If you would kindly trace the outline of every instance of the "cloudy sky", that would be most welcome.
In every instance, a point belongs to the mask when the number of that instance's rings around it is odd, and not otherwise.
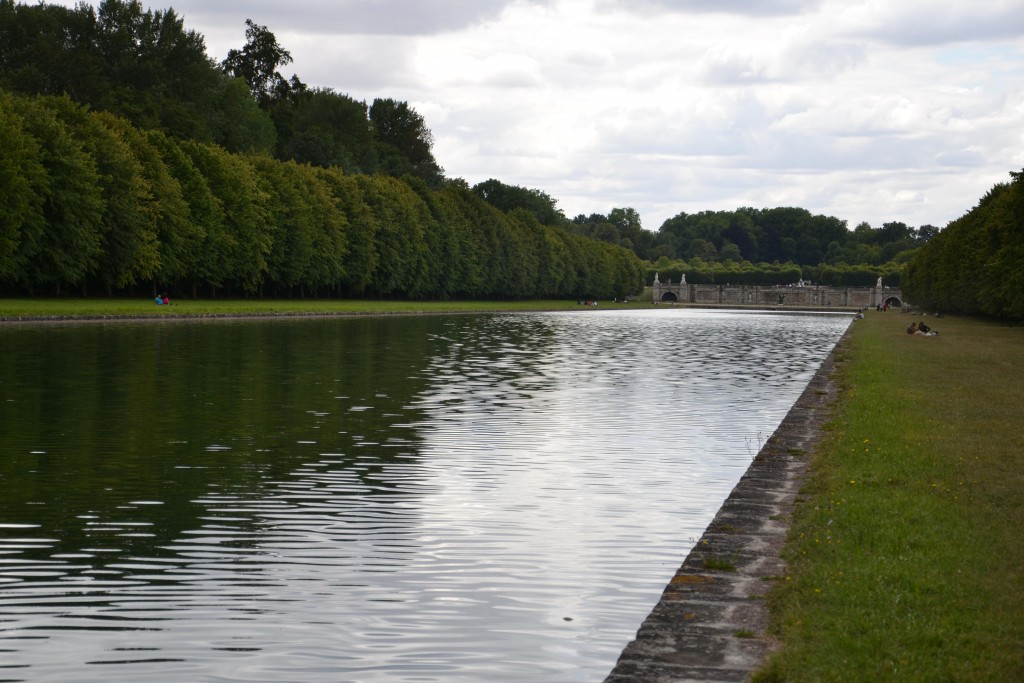
[[[741,207],[796,206],[877,227],[888,221],[944,226],[973,207],[990,187],[1024,168],[1024,2],[1017,0],[524,0],[180,0],[148,5],[154,9],[172,7],[205,38],[209,55],[217,60],[244,44],[245,18],[268,27],[295,59],[282,73],[369,102],[379,96],[408,101],[426,120],[435,137],[435,156],[447,175],[475,183],[491,178],[549,193],[568,217],[632,206],[652,231],[676,213]]]

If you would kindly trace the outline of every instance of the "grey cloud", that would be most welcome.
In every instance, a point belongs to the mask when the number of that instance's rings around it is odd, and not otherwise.
[[[962,149],[955,149],[938,154],[935,161],[939,165],[944,167],[965,168],[975,168],[983,166],[986,160],[986,156],[976,150]]]
[[[817,8],[823,0],[734,0],[728,3],[721,0],[597,0],[596,8],[607,10],[619,10],[633,12],[662,13],[666,12],[679,13],[716,13],[745,16],[765,17],[770,16],[786,16],[803,13]]]
[[[236,23],[241,26],[247,18],[274,31],[295,31],[335,34],[431,35],[455,31],[496,17],[515,0],[296,0],[285,3],[275,0],[221,0],[217,2],[206,0],[179,0],[173,4],[175,9],[189,23]],[[535,4],[547,4],[548,0],[528,0]]]
[[[966,3],[939,11],[932,5],[906,5],[894,3],[889,6],[889,11],[877,17],[877,23],[851,32],[856,36],[872,38],[895,45],[914,46],[937,45],[968,41],[1020,38],[1024,35],[1024,3],[1017,1],[996,0],[984,3]]]
[[[297,64],[301,64],[300,78],[309,85],[318,85],[342,91],[367,91],[381,97],[381,89],[412,88],[416,85],[410,73],[412,54],[406,40],[384,36],[367,37],[355,36],[336,40],[321,41],[313,46],[302,44],[289,48]]]

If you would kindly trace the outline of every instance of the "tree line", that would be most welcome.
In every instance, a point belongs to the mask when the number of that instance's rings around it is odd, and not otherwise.
[[[988,316],[1009,321],[1024,322],[1024,172],[1010,172],[1011,182],[997,184],[965,215],[953,221],[932,240],[918,251],[907,265],[903,285],[904,295],[916,305],[932,310]]]
[[[87,112],[74,114],[91,121],[94,113],[107,112],[145,138],[162,135],[153,145],[170,159],[183,155],[203,178],[208,189],[218,184],[209,158],[232,158],[255,169],[251,187],[276,197],[297,191],[272,174],[270,160],[304,167],[291,175],[369,177],[376,183],[406,184],[420,197],[456,192],[468,202],[467,192],[503,214],[503,223],[531,222],[630,251],[646,263],[643,276],[650,282],[655,271],[697,282],[780,284],[803,279],[832,285],[871,285],[879,275],[898,286],[906,262],[940,230],[890,221],[877,228],[862,222],[851,231],[845,221],[794,207],[680,213],[665,221],[656,232],[645,229],[636,210],[627,207],[568,219],[548,193],[491,179],[470,187],[460,179],[447,179],[432,153],[433,137],[422,116],[406,102],[381,97],[368,104],[327,88],[309,88],[295,75],[282,75],[292,57],[267,27],[246,19],[246,43],[218,63],[207,56],[203,36],[186,28],[174,10],[144,10],[138,0],[102,0],[97,8],[82,4],[74,8],[0,0],[0,88],[23,96],[68,98]],[[50,284],[40,275],[17,279],[21,289],[94,283],[108,290],[132,286],[145,272],[161,282],[191,282],[195,291],[331,291],[371,293],[360,276],[342,284],[329,262],[345,261],[342,255],[320,256],[315,276],[307,265],[284,266],[261,255],[268,242],[277,250],[286,237],[300,250],[308,239],[288,232],[311,219],[282,211],[283,198],[269,215],[272,226],[245,244],[254,263],[244,268],[236,263],[245,250],[232,242],[217,247],[222,266],[184,267],[177,251],[188,252],[193,242],[217,239],[205,226],[185,225],[209,203],[200,184],[178,179],[191,217],[159,235],[159,268],[118,266],[135,244],[110,236],[83,242],[81,256],[56,259],[62,273]],[[103,170],[98,149],[86,149],[101,182],[118,176],[116,169]],[[30,131],[38,140],[44,123],[20,123],[11,130]],[[70,104],[45,99],[44,109],[71,111]],[[400,226],[415,240],[424,226]],[[413,214],[390,213],[387,220],[410,220]],[[380,294],[398,293],[394,286],[377,285]],[[383,246],[374,258],[400,254]],[[447,297],[452,287],[427,288]],[[517,284],[507,294],[518,297],[525,287]],[[99,144],[71,130],[72,139]],[[263,220],[268,217],[253,209],[248,217]],[[419,297],[425,289],[406,284],[401,291],[416,289]],[[471,284],[461,288],[476,293],[483,287]],[[447,239],[427,232],[425,240]],[[554,292],[550,284],[532,289]],[[350,261],[346,272],[361,271]],[[97,259],[107,265],[83,265]],[[152,253],[139,262],[153,263]],[[68,115],[57,124],[68,126]]]
[[[631,248],[643,259],[650,261],[687,262],[697,259],[704,263],[735,264],[792,264],[802,267],[830,266],[837,268],[856,266],[873,266],[875,270],[893,269],[907,261],[915,250],[938,232],[938,227],[927,225],[915,229],[901,222],[889,222],[876,229],[864,221],[851,230],[845,221],[832,216],[814,215],[805,209],[793,207],[763,208],[742,207],[732,211],[703,211],[690,214],[682,212],[665,221],[656,234],[642,229],[639,216],[633,209],[613,209],[608,215],[592,214],[571,219],[572,232]]]
[[[543,225],[525,210],[501,211],[476,195],[464,182],[447,181],[435,190],[420,178],[346,173],[338,167],[319,167],[257,154],[232,154],[217,144],[174,138],[158,130],[145,131],[108,112],[93,111],[64,97],[22,97],[0,91],[0,185],[6,189],[0,205],[0,288],[7,293],[120,292],[166,288],[195,295],[356,296],[434,298],[618,297],[634,293],[642,286],[642,267],[633,252]]]

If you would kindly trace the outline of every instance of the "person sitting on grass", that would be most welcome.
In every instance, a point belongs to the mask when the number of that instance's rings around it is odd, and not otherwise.
[[[906,330],[908,334],[920,336],[935,336],[939,333],[933,331],[925,325],[914,322]],[[921,329],[923,326],[925,329]]]

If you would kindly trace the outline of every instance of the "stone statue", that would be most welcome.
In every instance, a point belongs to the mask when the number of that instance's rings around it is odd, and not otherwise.
[[[882,286],[882,279],[883,278],[879,277],[876,282],[876,288],[881,288]]]
[[[685,273],[683,273],[681,279],[680,284],[686,284],[685,275]]]

